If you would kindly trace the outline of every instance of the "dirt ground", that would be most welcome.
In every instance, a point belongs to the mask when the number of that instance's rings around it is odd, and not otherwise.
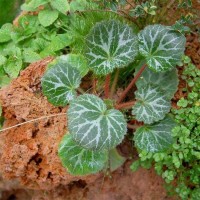
[[[172,200],[173,198],[167,196],[164,187],[164,182],[160,177],[156,175],[153,169],[147,170],[141,169],[133,173],[129,168],[131,161],[129,160],[121,167],[114,172],[109,176],[105,176],[103,173],[99,174],[81,177],[72,176],[63,168],[57,155],[57,147],[62,136],[66,133],[67,129],[66,124],[67,120],[65,115],[62,115],[54,117],[48,118],[11,129],[0,134],[0,200],[84,200]],[[52,106],[41,93],[40,80],[45,70],[47,65],[54,58],[47,58],[45,60],[32,64],[21,73],[20,77],[16,79],[7,87],[0,90],[0,99],[6,120],[4,128],[33,119],[44,116],[66,112],[66,108],[61,108]],[[187,37],[187,43],[186,54],[190,56],[195,64],[200,68],[200,47],[197,35],[194,33]]]

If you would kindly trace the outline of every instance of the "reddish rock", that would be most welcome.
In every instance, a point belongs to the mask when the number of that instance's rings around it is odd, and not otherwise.
[[[16,127],[4,132],[1,136],[1,142],[2,144],[0,152],[1,153],[0,160],[0,170],[4,179],[16,179],[27,188],[36,189],[43,189],[48,190],[54,188],[59,185],[65,185],[80,179],[80,177],[76,177],[69,174],[62,166],[57,154],[58,145],[62,137],[67,131],[66,127],[67,121],[65,113],[66,113],[66,108],[56,107],[52,106],[42,94],[40,82],[41,78],[45,71],[47,64],[53,60],[53,58],[47,58],[47,59],[31,64],[28,68],[21,72],[20,77],[16,79],[7,87],[0,90],[0,98],[4,116],[6,120],[3,128],[5,128],[34,119],[55,114],[63,113],[64,114],[54,117],[41,119]],[[92,177],[97,177],[98,175],[87,177],[82,177],[83,180],[87,179],[88,183]]]

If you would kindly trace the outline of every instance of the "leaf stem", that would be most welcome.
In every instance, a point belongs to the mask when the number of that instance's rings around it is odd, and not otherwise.
[[[78,88],[77,91],[82,94],[85,94],[85,92],[82,88]]]
[[[44,116],[34,119],[21,123],[18,124],[7,128],[1,129],[0,132],[6,131],[17,127],[23,125],[33,122],[40,120],[42,120],[48,118],[55,117],[59,116],[66,115],[66,113],[56,113],[58,114],[47,115],[49,116]]]
[[[123,101],[127,94],[130,90],[135,84],[138,79],[141,75],[142,73],[145,69],[147,65],[145,63],[138,72],[134,78],[128,86],[124,91],[119,98],[117,102],[117,104],[121,103]]]
[[[131,7],[132,8],[136,6],[134,5],[130,2],[127,0],[125,0],[127,4],[129,4]]]
[[[110,93],[110,98],[112,99],[113,96],[115,92],[118,80],[119,76],[119,74],[120,70],[118,69],[117,68],[115,75],[112,85]]]
[[[134,125],[127,123],[127,128],[129,129],[136,130],[139,126],[138,125]]]
[[[109,73],[106,77],[104,89],[105,97],[107,100],[109,98],[110,88],[110,81],[111,77]]]
[[[135,103],[135,101],[130,101],[128,102],[115,105],[115,109],[121,110],[122,109],[128,109],[132,108],[132,107]]]

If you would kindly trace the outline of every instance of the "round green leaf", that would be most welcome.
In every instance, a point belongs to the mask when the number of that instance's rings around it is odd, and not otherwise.
[[[46,96],[49,102],[56,106],[65,106],[71,100],[76,96],[76,88],[78,88],[80,84],[81,80],[80,74],[79,74],[78,70],[67,63],[57,63],[53,66],[46,72],[41,81],[43,94]]]
[[[22,58],[20,57],[16,57],[16,58],[13,56],[9,58],[8,57],[7,61],[3,67],[5,71],[9,76],[11,78],[17,78],[21,69],[22,69],[23,61],[22,63]]]
[[[59,146],[59,148],[58,153],[64,167],[66,167],[69,172],[74,175],[85,175],[95,173],[103,169],[108,159],[108,152],[106,151],[99,151],[101,152],[85,149],[77,144],[72,138],[71,134],[66,134],[63,138]]]
[[[135,133],[133,134],[135,135],[134,138],[135,143],[138,148],[147,152],[157,152],[165,150],[170,147],[173,143],[173,139],[171,134],[172,130],[175,126],[175,122],[168,116],[164,119],[163,120],[151,125],[145,125],[137,129]]]
[[[185,50],[186,38],[180,33],[171,29],[170,27],[161,25],[149,25],[143,30],[139,33],[139,51],[146,59],[147,65],[153,70],[157,72],[164,71],[166,71],[174,67],[180,62]]]
[[[87,62],[84,56],[76,54],[66,54],[68,55],[63,55],[58,58],[60,62],[65,62],[66,64],[66,62],[70,64],[72,66],[78,69],[82,77],[86,75],[87,74],[89,70],[88,67]]]
[[[68,12],[70,8],[70,6],[67,0],[52,0],[51,2],[51,6],[55,9],[56,9],[60,12],[64,14],[66,14],[67,10]]]
[[[47,45],[46,46],[40,54],[40,55],[44,57],[47,56],[54,54],[52,55],[54,55],[56,51],[58,51],[65,48],[65,47],[69,46],[72,42],[73,41],[71,36],[67,33],[63,34],[56,34],[55,36],[51,36],[51,42]]]
[[[163,119],[168,112],[170,111],[171,105],[170,101],[167,98],[165,94],[165,93],[162,92],[158,86],[148,85],[145,86],[138,89],[135,93],[135,94],[137,101],[135,105],[133,107],[132,114],[136,116],[136,118],[138,121],[142,121],[147,124],[152,124],[150,123],[156,122]]]
[[[129,63],[133,61],[138,52],[138,40],[136,35],[129,26],[121,23],[121,22],[113,20],[105,21],[96,24],[88,35],[86,39],[86,57],[88,60],[89,67],[97,74],[101,75],[105,75],[112,72],[116,68],[121,68],[128,65]]]
[[[76,100],[72,101],[68,110],[68,127],[70,132],[77,143],[86,148],[96,150],[108,149],[112,149],[122,141],[126,132],[126,121],[123,115],[120,111],[113,109],[107,109],[105,103],[99,98],[93,95],[86,94],[79,96]]]
[[[0,32],[0,43],[2,43],[7,42],[11,40],[11,31],[9,26],[7,29],[7,25],[5,25],[1,27]]]
[[[136,83],[137,88],[144,87],[144,85],[153,84],[158,86],[164,91],[167,98],[169,99],[173,98],[174,95],[178,88],[178,81],[179,83],[178,74],[176,68],[166,72],[161,72],[157,73],[153,71],[148,68],[144,68],[146,69],[142,72],[142,74]],[[140,67],[137,67],[135,73],[136,75],[140,68]]]
[[[54,21],[58,18],[58,14],[59,14],[57,10],[43,10],[39,12],[38,17],[39,21],[41,24],[42,25],[45,27],[47,27],[51,25],[51,23],[52,25]]]

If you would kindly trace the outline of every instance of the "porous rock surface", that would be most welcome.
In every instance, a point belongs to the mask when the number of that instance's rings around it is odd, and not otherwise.
[[[76,177],[69,174],[62,166],[57,154],[58,145],[62,137],[66,132],[67,119],[65,114],[62,115],[39,120],[16,127],[1,133],[0,138],[0,174],[6,179],[18,180],[20,184],[26,186],[26,188],[35,189],[43,189],[48,190],[54,188],[60,184],[65,185],[80,179],[80,177]],[[21,73],[19,78],[15,79],[10,85],[0,90],[0,99],[3,110],[3,114],[6,120],[3,128],[9,127],[21,123],[44,116],[66,112],[66,108],[56,107],[52,106],[42,94],[40,80],[45,71],[47,64],[54,59],[49,57],[41,61],[32,64]],[[99,175],[87,177],[82,177],[83,180],[87,179],[88,183],[89,182]]]

